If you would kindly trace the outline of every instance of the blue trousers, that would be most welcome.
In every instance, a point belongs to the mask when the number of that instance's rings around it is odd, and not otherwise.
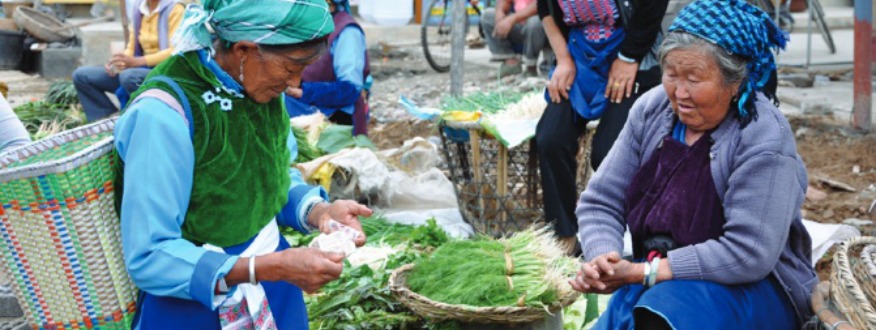
[[[131,68],[123,71],[114,77],[109,76],[103,67],[97,66],[90,66],[88,67],[81,67],[75,70],[72,76],[73,80],[81,105],[82,104],[88,122],[94,122],[114,114],[118,109],[105,93],[114,93],[120,86],[129,94],[133,93],[140,86],[151,69],[145,68]]]
[[[646,291],[641,284],[627,285],[615,291],[605,311],[592,329],[599,330],[617,330],[650,329],[653,325],[635,323],[645,318],[644,313],[652,313],[663,319],[674,330],[727,329],[746,329],[785,330],[798,329],[796,315],[789,299],[771,274],[766,278],[754,283],[738,285],[724,285],[709,281],[691,280],[674,280],[661,282]]]

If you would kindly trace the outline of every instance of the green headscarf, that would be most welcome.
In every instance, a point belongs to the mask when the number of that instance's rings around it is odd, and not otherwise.
[[[202,5],[192,4],[187,7],[183,20],[172,41],[177,52],[181,53],[204,48],[212,49],[211,29],[222,40],[230,42],[251,41],[259,44],[276,45],[286,45],[304,42],[328,35],[334,30],[332,17],[325,0],[202,0]]]

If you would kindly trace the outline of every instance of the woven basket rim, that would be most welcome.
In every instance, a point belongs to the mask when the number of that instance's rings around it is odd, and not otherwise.
[[[868,297],[861,287],[858,277],[855,276],[851,261],[852,257],[849,252],[858,245],[867,245],[876,244],[876,237],[864,236],[850,238],[840,244],[834,257],[834,268],[831,277],[831,298],[839,303],[843,303],[840,298],[846,298],[854,301],[846,301],[853,306],[854,310],[842,312],[853,312],[857,314],[850,317],[853,321],[859,319],[869,323],[869,327],[876,325],[876,310],[870,301],[873,297]]]
[[[92,145],[72,154],[58,159],[11,168],[5,168],[10,164],[47,150],[88,136],[113,130],[117,117],[113,117],[59,133],[43,139],[0,153],[0,183],[6,182],[36,175],[53,174],[64,172],[102,156],[113,148],[113,137],[109,136],[102,139]]]
[[[412,299],[433,306],[435,310],[453,311],[461,314],[470,315],[467,317],[458,318],[463,321],[494,320],[501,319],[508,323],[518,323],[534,321],[532,318],[508,318],[509,314],[536,313],[546,315],[554,313],[573,302],[579,297],[580,293],[576,293],[560,299],[546,310],[542,308],[530,307],[518,307],[514,306],[502,307],[488,307],[445,303],[432,300],[409,289],[404,282],[401,275],[415,267],[413,263],[409,263],[394,270],[391,274],[389,282],[390,289],[399,299],[404,305],[411,307],[406,299]]]

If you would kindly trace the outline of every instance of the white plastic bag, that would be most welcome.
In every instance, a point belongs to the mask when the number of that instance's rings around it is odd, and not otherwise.
[[[309,247],[318,249],[327,252],[343,253],[345,257],[349,256],[356,251],[355,239],[359,237],[360,233],[356,230],[350,227],[344,225],[334,220],[329,220],[328,225],[330,229],[330,234],[319,234],[309,245]]]

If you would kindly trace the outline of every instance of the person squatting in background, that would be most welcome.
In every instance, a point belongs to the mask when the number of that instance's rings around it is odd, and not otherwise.
[[[313,64],[307,67],[302,75],[300,86],[292,86],[287,89],[285,98],[287,110],[291,117],[321,112],[327,116],[330,121],[337,124],[352,125],[354,135],[367,135],[370,108],[368,102],[369,92],[372,80],[364,33],[361,27],[350,14],[350,10],[348,0],[326,0],[332,12],[334,28],[328,39],[330,49]]]

